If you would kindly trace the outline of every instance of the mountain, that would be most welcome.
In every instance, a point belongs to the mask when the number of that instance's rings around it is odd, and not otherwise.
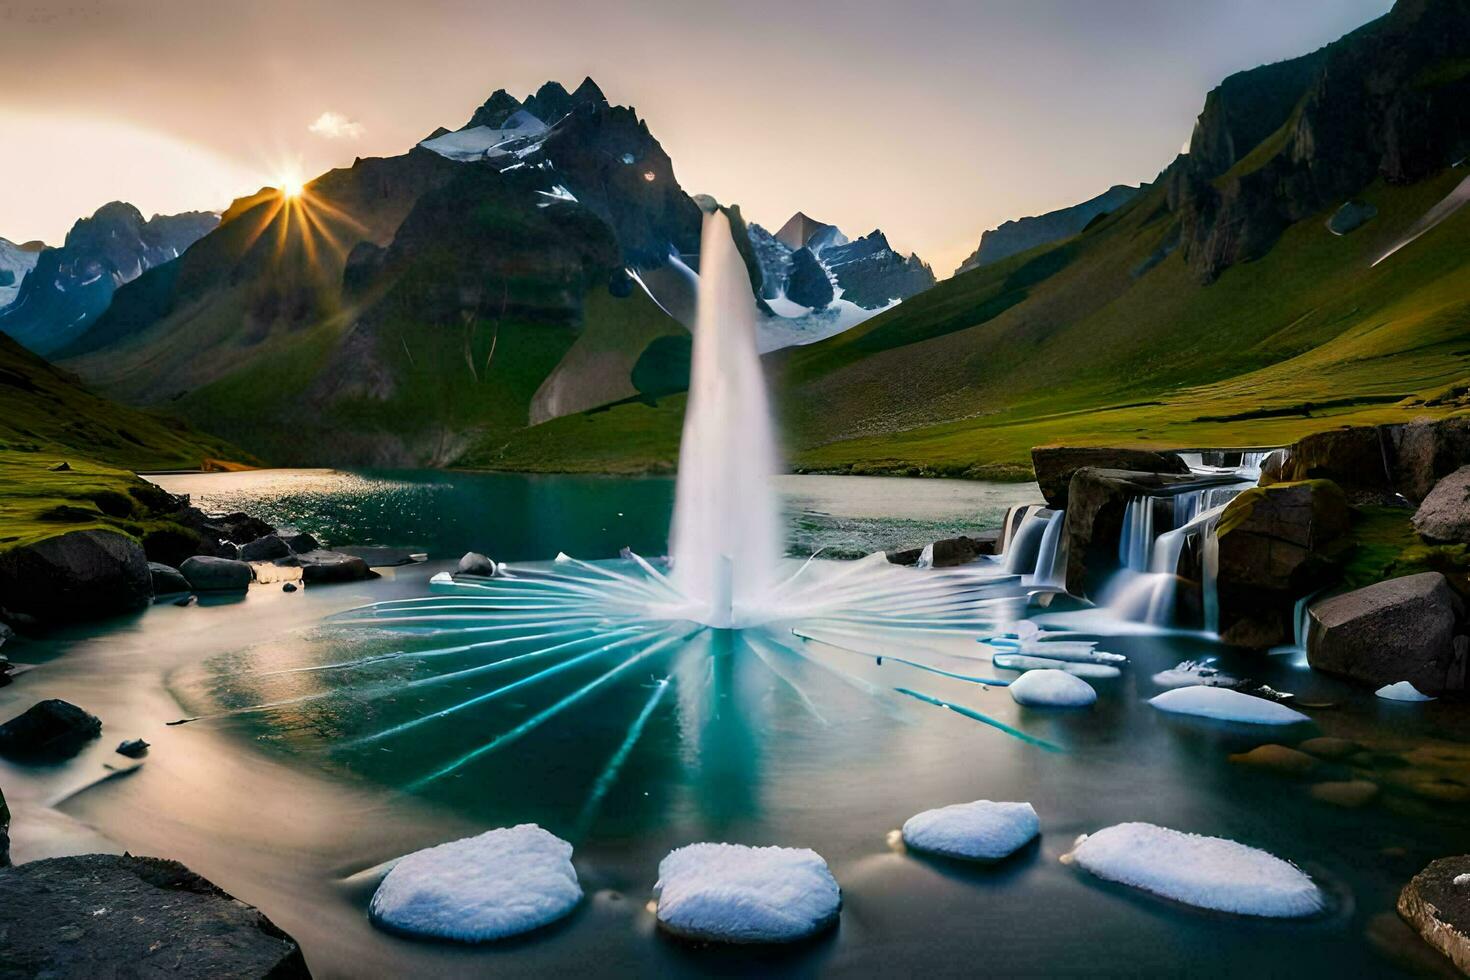
[[[132,281],[147,270],[176,258],[219,223],[218,215],[202,212],[155,216],[147,220],[130,204],[113,201],[74,225],[60,248],[43,248],[11,303],[0,310],[0,330],[36,353],[49,356],[62,349],[87,330],[91,323],[106,310],[119,286]]]
[[[1390,13],[1311,56],[1234,75],[1207,96],[1189,151],[1128,202],[1073,235],[958,275],[832,338],[770,355],[776,402],[794,465],[816,471],[1028,476],[1030,447],[1055,442],[1153,447],[1273,446],[1337,424],[1390,422],[1470,411],[1470,244],[1470,82],[1470,0],[1401,0]],[[517,437],[497,455],[500,465],[553,469],[603,465],[617,441],[637,432],[639,454],[677,447],[678,405],[624,405],[581,420],[559,419]]]
[[[18,245],[0,237],[0,310],[9,305],[17,297],[22,282],[36,265],[39,253],[44,246],[39,241]]]
[[[1036,216],[1012,220],[983,233],[978,248],[957,268],[956,275],[986,265],[993,264],[1018,253],[1068,238],[1081,232],[1089,223],[1100,215],[1112,212],[1135,198],[1144,188],[1125,185],[1115,185],[1103,193],[1082,203]]]
[[[459,130],[433,136],[398,157],[361,160],[312,180],[298,200],[268,189],[232,204],[218,228],[181,256],[119,289],[110,309],[65,351],[68,364],[107,392],[132,404],[166,407],[274,462],[448,464],[479,441],[492,445],[533,422],[644,395],[639,383],[667,389],[666,366],[690,346],[687,328],[667,311],[685,309],[703,216],[675,179],[671,161],[633,109],[611,105],[589,79],[571,93],[551,82],[523,102],[499,90]]]

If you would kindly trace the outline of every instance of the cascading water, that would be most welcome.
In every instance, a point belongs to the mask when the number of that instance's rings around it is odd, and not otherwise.
[[[693,605],[687,616],[706,625],[724,629],[756,622],[768,614],[784,539],[778,505],[769,482],[777,471],[775,439],[756,342],[755,314],[746,267],[734,244],[728,218],[718,210],[706,217],[703,232],[690,386],[682,436],[671,537],[672,583]]]

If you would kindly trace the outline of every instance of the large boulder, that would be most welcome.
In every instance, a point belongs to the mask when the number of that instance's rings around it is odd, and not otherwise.
[[[1293,608],[1297,599],[1334,581],[1349,544],[1350,511],[1343,491],[1329,480],[1311,480],[1248,489],[1229,502],[1217,525],[1218,569],[1216,580],[1220,636],[1224,642],[1261,649],[1292,641],[1294,630]]]
[[[1173,506],[1171,495],[1182,488],[1200,483],[1199,477],[1085,467],[1073,473],[1066,495],[1067,502],[1063,530],[1067,545],[1067,591],[1078,596],[1096,596],[1118,567],[1118,547],[1128,500],[1146,495],[1156,498],[1158,507],[1172,518]]]
[[[1307,435],[1291,446],[1285,463],[1280,470],[1280,481],[1289,483],[1320,479],[1334,481],[1353,502],[1376,502],[1392,497],[1395,492],[1394,462],[1401,426],[1356,426],[1339,428]]]
[[[91,854],[30,862],[0,871],[0,935],[5,954],[0,959],[0,977],[152,977],[156,976],[269,978],[283,980],[310,977],[299,946],[260,911],[237,900],[177,862],[125,855]]]
[[[460,560],[457,566],[456,574],[484,577],[494,577],[497,573],[497,567],[494,561],[481,553],[473,552],[467,552]]]
[[[1413,878],[1401,892],[1397,904],[1398,913],[1416,929],[1425,941],[1449,958],[1462,973],[1470,976],[1470,854],[1435,860]]]
[[[0,756],[19,759],[47,759],[68,758],[76,754],[86,742],[100,735],[102,725],[99,719],[73,704],[56,698],[39,702],[21,714],[0,725]]]
[[[147,607],[152,595],[151,578],[144,550],[136,540],[115,530],[96,529],[72,531],[0,553],[0,609],[48,623],[63,623],[100,618]]]
[[[1087,467],[1109,470],[1184,475],[1190,472],[1182,458],[1174,452],[1102,447],[1052,447],[1032,448],[1033,472],[1049,507],[1060,509],[1068,507],[1068,489],[1073,475],[1080,469]]]
[[[1395,459],[1395,482],[1400,492],[1412,502],[1423,501],[1443,477],[1470,463],[1470,417],[1461,416],[1439,420],[1417,420],[1402,427],[1398,432]]]
[[[254,577],[253,571],[248,563],[234,559],[196,556],[186,560],[180,570],[194,591],[205,592],[235,592],[247,590]]]
[[[362,557],[326,550],[316,550],[283,558],[274,563],[280,566],[301,568],[303,581],[309,584],[324,584],[357,581],[368,578],[374,574],[366,561]]]
[[[179,570],[169,565],[150,561],[148,565],[152,585],[153,595],[158,596],[163,596],[189,592],[190,586],[188,581]]]
[[[1415,530],[1424,538],[1437,543],[1470,543],[1470,466],[1463,466],[1439,481],[1425,498],[1412,519]]]
[[[1463,652],[1457,653],[1455,643],[1457,624],[1463,613],[1461,601],[1440,572],[1429,572],[1387,580],[1312,605],[1306,646],[1310,665],[1316,669],[1348,677],[1374,688],[1407,680],[1422,693],[1433,696],[1464,688],[1466,666]]]
[[[224,515],[208,517],[205,527],[221,539],[232,542],[238,545],[243,545],[273,533],[275,529],[264,521],[242,512],[233,512]]]

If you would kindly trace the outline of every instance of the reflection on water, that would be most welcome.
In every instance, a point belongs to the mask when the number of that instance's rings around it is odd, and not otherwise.
[[[189,494],[195,504],[209,511],[247,510],[275,524],[294,526],[336,544],[415,546],[438,558],[454,558],[472,549],[509,561],[540,560],[562,551],[589,557],[611,557],[625,547],[646,555],[665,554],[674,486],[673,479],[449,472],[432,470],[339,472],[331,470],[260,470],[237,473],[160,475],[152,478],[171,492]],[[996,484],[951,480],[905,480],[877,477],[782,476],[776,482],[788,511],[792,553],[806,555],[823,548],[828,557],[853,557],[879,550],[906,547],[999,525],[1007,507],[1040,499],[1034,483]]]

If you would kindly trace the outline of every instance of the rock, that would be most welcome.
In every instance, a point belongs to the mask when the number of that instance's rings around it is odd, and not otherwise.
[[[71,703],[56,699],[38,702],[21,714],[0,725],[0,755],[20,759],[64,759],[75,755],[86,742],[100,735],[102,725],[99,719]]]
[[[288,593],[293,593],[298,591],[298,586],[292,582],[285,582],[282,587],[282,591]]]
[[[981,800],[924,811],[910,818],[903,824],[902,837],[906,845],[915,850],[956,859],[988,862],[999,861],[1011,855],[1037,837],[1040,831],[1038,817],[1030,803]]]
[[[1424,499],[1412,519],[1415,530],[1423,537],[1431,542],[1470,544],[1470,464],[1442,478]]]
[[[1231,840],[1185,833],[1146,823],[1123,823],[1078,838],[1072,853],[1063,859],[1103,878],[1194,906],[1230,913],[1283,918],[1313,915],[1325,907],[1325,897],[1311,879],[1292,864],[1266,852]]]
[[[116,531],[98,529],[72,531],[0,553],[0,606],[10,613],[24,615],[46,623],[64,623],[99,618],[146,608],[152,597],[152,585],[147,559],[141,546],[132,538]]]
[[[1067,591],[1082,597],[1098,595],[1118,566],[1118,545],[1128,500],[1139,496],[1158,495],[1157,506],[1168,510],[1168,519],[1172,520],[1173,504],[1167,494],[1181,487],[1205,485],[1215,481],[1187,475],[1162,474],[1083,467],[1074,472],[1068,490],[1063,532],[1067,542]]]
[[[1377,215],[1377,208],[1365,202],[1349,201],[1340,206],[1327,221],[1326,226],[1331,233],[1338,236],[1345,235],[1357,229]]]
[[[0,971],[6,975],[61,978],[182,976],[290,979],[310,977],[299,946],[258,910],[235,899],[177,862],[125,855],[93,854],[30,862],[0,871],[0,936],[4,936],[5,955]]]
[[[144,740],[140,738],[121,742],[117,748],[116,752],[130,758],[140,758],[147,754],[150,745]]]
[[[1470,854],[1434,860],[1407,884],[1399,896],[1397,906],[1399,913],[1429,944],[1449,958],[1462,973],[1470,974],[1470,887],[1455,882],[1470,872]]]
[[[398,860],[375,891],[368,911],[373,923],[399,933],[468,942],[483,942],[504,939],[540,928],[568,915],[582,899],[582,891],[571,859],[573,846],[534,824],[522,824],[416,851]]]
[[[188,607],[197,604],[197,597],[191,594],[179,598],[173,601],[173,605],[180,607]]]
[[[887,551],[885,556],[890,564],[905,566],[915,566],[922,556],[923,548],[912,548],[899,551]]]
[[[937,568],[955,567],[973,562],[979,555],[995,555],[999,537],[999,531],[982,532],[976,537],[963,536],[933,542],[930,567]]]
[[[374,576],[372,570],[362,558],[327,550],[316,550],[279,559],[274,563],[280,566],[301,568],[303,581],[308,584],[324,584],[358,581]]]
[[[1322,759],[1333,761],[1345,759],[1360,751],[1362,747],[1357,743],[1348,739],[1326,736],[1321,736],[1302,741],[1297,747],[1301,750]]]
[[[1283,775],[1304,776],[1318,766],[1318,760],[1304,752],[1278,744],[1266,744],[1258,747],[1246,753],[1228,755],[1229,762]]]
[[[1220,687],[1190,686],[1173,689],[1156,696],[1148,701],[1152,706],[1164,712],[1244,724],[1289,725],[1311,721],[1307,716],[1276,702]]]
[[[476,552],[468,552],[459,560],[456,574],[486,577],[493,577],[497,572],[495,563],[484,555]]]
[[[1337,484],[1352,502],[1378,503],[1392,498],[1396,491],[1393,471],[1398,429],[1390,426],[1358,426],[1337,428],[1305,436],[1290,447],[1288,458],[1281,471],[1281,482],[1289,483],[1313,480],[1330,480]]]
[[[273,534],[269,534],[241,546],[239,550],[239,560],[250,562],[263,561],[271,561],[293,554],[293,549],[280,536]]]
[[[1217,526],[1218,554],[1217,593],[1220,635],[1224,642],[1246,647],[1263,648],[1291,642],[1295,633],[1294,608],[1297,599],[1334,581],[1349,543],[1350,512],[1344,494],[1329,480],[1312,480],[1247,489],[1229,503]]]
[[[275,533],[275,528],[264,521],[241,512],[233,512],[220,516],[209,517],[205,526],[220,538],[238,545],[242,545]]]
[[[0,869],[10,865],[9,850],[9,837],[8,833],[11,820],[11,815],[4,797],[3,790],[0,790]]]
[[[204,592],[246,591],[255,577],[249,564],[239,560],[201,556],[194,556],[185,561],[180,570],[194,591]]]
[[[802,247],[791,255],[791,266],[786,285],[786,297],[791,301],[814,310],[824,310],[833,300],[835,295],[832,283],[827,272],[810,248]]]
[[[1258,485],[1267,486],[1277,483],[1284,482],[1282,475],[1288,465],[1290,454],[1288,449],[1283,448],[1272,451],[1261,463]]]
[[[1376,687],[1406,680],[1423,693],[1434,696],[1463,686],[1463,664],[1457,666],[1453,642],[1462,604],[1440,572],[1428,572],[1384,581],[1316,603],[1310,608],[1307,644],[1308,661],[1312,667]]]
[[[1416,420],[1399,429],[1394,463],[1395,483],[1399,491],[1412,502],[1423,501],[1441,479],[1470,463],[1470,417],[1462,416],[1436,420]]]
[[[1044,668],[1029,670],[1010,683],[1007,689],[1017,704],[1029,707],[1087,707],[1098,699],[1095,690],[1083,679],[1064,670]]]
[[[1067,507],[1069,486],[1073,475],[1082,468],[1182,475],[1189,475],[1188,466],[1177,453],[1145,450],[1093,447],[1053,447],[1033,447],[1032,456],[1034,473],[1048,506],[1059,510]]]
[[[64,461],[57,463],[50,467],[47,469],[52,472],[68,472],[72,469],[68,462]]]
[[[304,553],[321,549],[321,545],[313,535],[303,532],[292,534],[280,535],[281,540],[286,544],[292,553]]]
[[[1377,797],[1380,791],[1375,783],[1365,780],[1347,780],[1316,783],[1310,787],[1309,793],[1313,799],[1348,809],[1355,809],[1365,805]]]
[[[9,641],[15,639],[15,633],[10,627],[3,622],[0,622],[0,647],[2,647]]]
[[[697,843],[674,850],[661,861],[654,891],[658,926],[671,934],[692,940],[734,943],[794,942],[822,932],[837,922],[842,893],[823,858],[809,849],[746,846],[724,843]]]
[[[177,569],[168,565],[155,562],[147,562],[151,580],[154,597],[173,595],[190,591],[190,584]]]

